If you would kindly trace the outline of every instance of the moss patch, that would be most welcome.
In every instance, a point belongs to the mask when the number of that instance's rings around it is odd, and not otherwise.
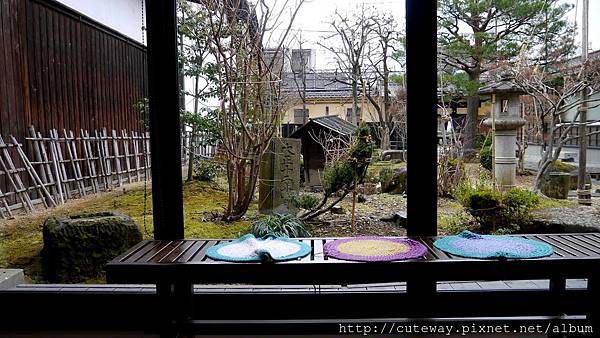
[[[27,276],[34,282],[41,283],[46,282],[42,276],[40,251],[43,245],[41,227],[46,218],[53,216],[65,216],[84,212],[118,211],[131,216],[141,229],[144,239],[151,239],[153,235],[152,216],[152,196],[150,186],[148,183],[146,213],[146,230],[143,225],[144,215],[144,185],[135,183],[125,188],[118,188],[113,191],[96,196],[73,200],[57,208],[42,211],[29,215],[19,215],[13,220],[0,220],[0,268],[22,268]],[[193,181],[183,183],[184,224],[186,238],[235,238],[250,231],[250,220],[257,216],[257,203],[253,202],[247,214],[243,220],[232,223],[221,222],[216,216],[223,211],[227,204],[227,192],[224,188],[225,181],[220,179],[215,183]],[[103,279],[87,279],[85,283],[99,283]]]
[[[406,168],[406,162],[388,161],[378,161],[370,164],[367,170],[367,175],[366,173],[365,181],[369,183],[379,183],[379,176],[380,170],[384,168],[388,168],[392,170],[392,171],[399,168]]]
[[[543,197],[541,197],[539,201],[539,204],[533,209],[536,210],[540,210],[552,208],[566,207],[569,208],[575,208],[579,205],[578,204],[576,200],[567,200],[555,199]]]

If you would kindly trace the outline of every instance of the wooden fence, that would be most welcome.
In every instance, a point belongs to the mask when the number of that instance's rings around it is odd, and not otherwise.
[[[8,183],[5,191],[0,191],[0,214],[2,218],[12,217],[15,210],[20,209],[26,212],[34,211],[39,204],[47,208],[62,204],[71,199],[109,190],[127,183],[139,182],[150,175],[150,153],[149,134],[143,133],[111,130],[110,134],[105,128],[92,134],[82,129],[77,138],[72,131],[63,130],[61,134],[55,129],[50,130],[49,135],[43,136],[31,126],[30,137],[26,137],[31,154],[25,152],[25,147],[12,136],[6,143],[0,135],[0,178],[5,178]]]
[[[216,155],[218,147],[217,145],[213,145],[206,141],[207,139],[205,134],[201,132],[192,134],[192,131],[186,131],[182,133],[181,146],[182,151],[181,158],[183,166],[186,166],[189,160],[190,152],[190,147],[195,160],[199,160],[212,158]]]

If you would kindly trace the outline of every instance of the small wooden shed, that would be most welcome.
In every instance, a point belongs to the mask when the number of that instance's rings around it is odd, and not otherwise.
[[[350,137],[356,130],[357,126],[335,115],[312,118],[298,129],[291,134],[290,138],[301,139],[304,168],[305,185],[311,187],[321,186],[326,160],[326,155],[322,143],[331,142],[349,141]]]

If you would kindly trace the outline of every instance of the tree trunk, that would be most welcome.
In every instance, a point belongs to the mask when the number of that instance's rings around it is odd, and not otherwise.
[[[259,175],[259,167],[258,165],[260,157],[257,158],[239,160],[239,159],[233,160],[231,164],[228,164],[229,194],[228,206],[222,218],[224,222],[231,222],[239,220],[245,215],[252,200],[254,195],[257,179]]]
[[[188,162],[188,166],[187,181],[189,181],[193,180],[193,176],[194,158],[194,145],[195,131],[195,127],[190,134],[189,147],[188,155],[189,157]]]
[[[390,131],[389,127],[385,124],[384,124],[378,129],[380,130],[381,142],[380,147],[382,151],[383,151],[391,149]]]
[[[350,120],[350,122],[356,125],[358,124],[357,117],[358,107],[357,103],[358,99],[358,85],[357,81],[353,80],[352,83],[352,114]]]
[[[480,99],[477,93],[470,93],[467,99],[467,114],[464,127],[462,134],[463,138],[464,153],[468,156],[477,151],[475,148],[475,140],[478,133],[478,110],[480,102]],[[478,68],[467,73],[470,82],[479,82],[481,72]]]

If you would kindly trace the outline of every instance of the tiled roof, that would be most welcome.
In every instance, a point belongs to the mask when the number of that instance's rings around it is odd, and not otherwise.
[[[332,72],[324,71],[314,72],[316,71],[306,72],[306,99],[331,98],[348,98],[352,97],[352,88],[350,84],[351,81],[348,75]],[[303,86],[302,81],[297,74],[296,82],[294,79],[294,73],[286,73],[284,76],[284,90],[293,95],[298,95],[299,88]],[[390,90],[393,92],[397,86],[395,83],[390,83]]]
[[[317,125],[337,133],[344,136],[348,136],[352,134],[356,131],[357,127],[353,124],[341,118],[336,115],[331,115],[329,116],[323,116],[314,118],[310,118],[309,121],[302,126],[291,134],[290,137],[295,138],[299,138],[305,131],[310,129],[313,126]]]

